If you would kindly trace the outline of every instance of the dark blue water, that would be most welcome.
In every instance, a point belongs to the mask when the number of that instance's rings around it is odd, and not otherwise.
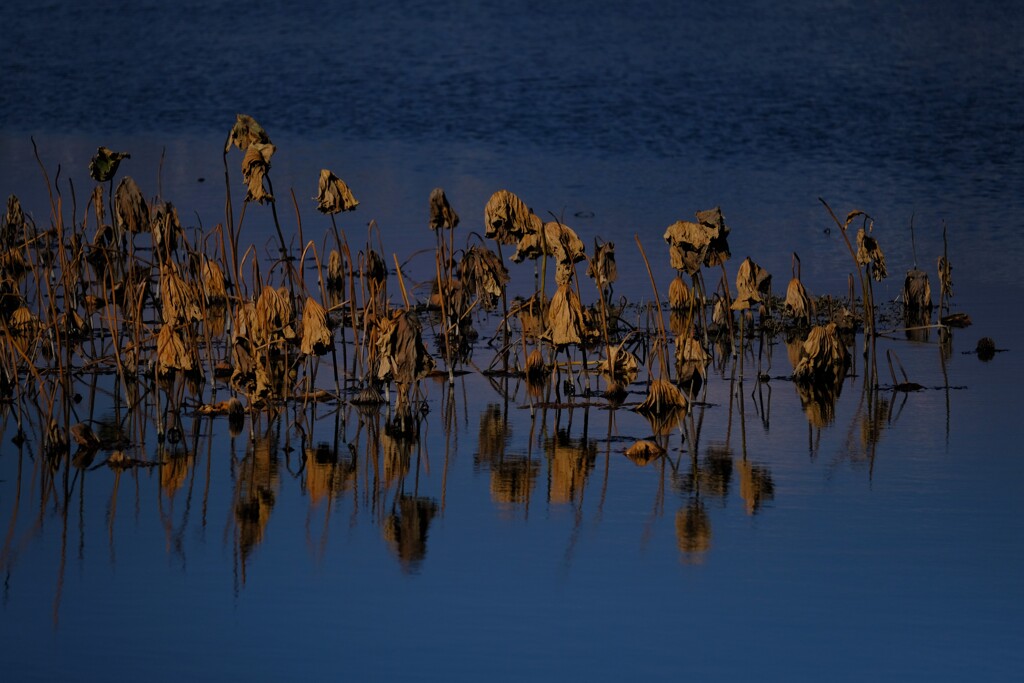
[[[295,191],[307,239],[321,240],[328,226],[311,206],[320,167],[334,168],[362,202],[342,223],[356,241],[371,218],[412,275],[427,279],[433,264],[409,255],[434,243],[425,226],[429,190],[444,185],[467,230],[479,229],[487,196],[507,186],[541,212],[563,216],[589,244],[598,235],[619,243],[620,290],[632,299],[650,296],[632,236],[641,236],[661,283],[671,277],[660,236],[667,224],[718,204],[733,228],[731,270],[748,253],[785,283],[796,250],[811,292],[845,294],[850,259],[817,198],[825,196],[840,214],[857,207],[873,215],[892,273],[877,298],[892,299],[915,260],[932,270],[947,226],[959,309],[975,317],[944,361],[937,344],[885,340],[927,391],[868,406],[859,380],[848,383],[831,425],[814,426],[790,382],[732,384],[728,374],[712,378],[696,466],[676,438],[678,464],[637,467],[621,455],[625,445],[651,428],[631,411],[590,411],[586,437],[595,449],[593,467],[569,477],[553,435],[561,428],[579,448],[585,432],[581,412],[532,421],[521,391],[506,409],[496,389],[475,372],[460,381],[452,401],[440,386],[430,388],[431,422],[402,479],[378,487],[372,466],[385,467],[389,445],[353,413],[345,436],[360,455],[357,479],[325,495],[313,467],[303,468],[290,432],[229,439],[222,421],[197,420],[182,478],[167,468],[74,473],[70,504],[49,488],[31,448],[13,448],[10,410],[0,428],[0,526],[3,530],[0,666],[14,680],[221,680],[333,676],[360,680],[765,679],[1011,680],[1024,667],[1024,540],[1018,410],[1019,264],[1024,255],[1024,13],[1013,2],[720,2],[711,7],[649,2],[107,3],[15,2],[0,6],[0,194],[16,193],[41,225],[48,221],[48,196],[28,138],[33,135],[52,181],[59,166],[61,195],[83,210],[89,159],[99,144],[133,152],[124,166],[148,194],[171,198],[189,225],[207,228],[224,219],[223,142],[237,111],[256,116],[278,146],[272,173],[279,196]],[[401,547],[389,520],[402,494],[436,504],[422,554]],[[254,530],[234,514],[252,462],[264,468],[274,501]],[[496,456],[481,444],[484,418],[498,410],[512,425]],[[250,208],[246,236],[263,249],[275,235],[265,208]],[[679,530],[688,518],[710,525],[710,546],[696,550]],[[1012,350],[985,364],[969,353],[982,335]],[[731,475],[695,495],[694,481],[725,461]],[[774,349],[773,375],[790,373],[782,346]],[[289,238],[297,233],[287,199],[280,204]],[[321,419],[315,437],[330,441],[334,418]],[[137,457],[164,458],[151,439]],[[529,285],[532,273],[525,264],[512,277]],[[231,152],[234,199],[242,191]],[[757,499],[753,481],[772,489]],[[917,254],[908,237],[914,216]]]

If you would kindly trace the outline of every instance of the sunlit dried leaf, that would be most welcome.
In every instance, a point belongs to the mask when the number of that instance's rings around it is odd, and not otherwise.
[[[523,238],[527,233],[539,231],[542,221],[514,194],[506,190],[499,190],[490,197],[485,208],[485,236],[490,239],[494,239],[503,244],[514,244]]]
[[[677,340],[676,345],[675,358],[677,366],[677,376],[679,381],[683,383],[690,382],[699,376],[702,381],[706,380],[706,367],[711,362],[712,358],[699,341],[689,334]]]
[[[265,286],[256,302],[255,315],[255,323],[253,340],[260,346],[264,346],[272,342],[280,340],[294,340],[296,335],[292,325],[294,318],[290,296],[286,288],[275,289],[269,286]]]
[[[734,310],[741,310],[749,308],[755,304],[767,302],[770,296],[771,284],[771,275],[748,257],[741,264],[737,272],[736,283],[738,294],[730,307]]]
[[[561,284],[552,297],[547,312],[547,327],[544,336],[556,346],[580,343],[584,334],[585,325],[582,307],[578,297],[575,292],[569,284]]]
[[[198,350],[194,347],[189,348],[173,324],[165,324],[161,328],[157,338],[158,371],[162,374],[166,374],[173,370],[179,370],[183,372],[191,372],[199,369]]]
[[[204,258],[202,272],[202,283],[207,303],[212,304],[222,303],[226,301],[227,297],[226,280],[222,269],[218,263],[212,259]]]
[[[274,145],[267,143],[251,143],[246,149],[242,164],[242,171],[243,179],[247,187],[247,194],[244,201],[255,201],[260,203],[273,202],[274,198],[264,185],[266,174],[270,168],[270,160],[276,149]]]
[[[615,246],[613,242],[595,243],[595,253],[589,264],[586,272],[587,276],[594,280],[598,288],[602,290],[617,280],[617,268],[614,250]]]
[[[931,290],[928,275],[923,271],[915,268],[907,272],[903,289],[903,295],[904,303],[908,311],[926,311],[932,308]]]
[[[169,202],[155,204],[153,208],[150,224],[153,237],[154,247],[158,259],[164,259],[177,249],[178,243],[182,236],[182,229],[176,208]]]
[[[670,247],[670,260],[672,268],[686,273],[692,276],[700,270],[711,242],[711,236],[707,230],[698,223],[683,221],[678,221],[667,227],[663,237]]]
[[[107,182],[112,179],[117,170],[121,160],[126,158],[130,158],[130,154],[122,152],[117,152],[113,151],[101,145],[91,160],[88,168],[90,177],[99,182]]]
[[[115,191],[114,207],[115,224],[119,233],[127,232],[133,234],[149,231],[149,209],[140,189],[134,180],[129,176],[124,176]]]
[[[9,322],[9,328],[14,335],[26,338],[33,338],[38,334],[42,327],[40,321],[31,311],[27,306],[20,306],[11,314]]]
[[[668,297],[670,308],[677,310],[685,310],[690,308],[694,302],[694,298],[688,285],[683,280],[678,274],[669,285]]]
[[[423,343],[419,328],[405,310],[397,310],[389,317],[383,317],[378,320],[376,344],[380,363],[377,372],[378,379],[390,379],[399,384],[412,384],[427,375],[435,366],[434,362]]]
[[[335,292],[344,292],[345,286],[345,272],[343,259],[340,253],[337,249],[332,249],[329,255],[327,273],[327,288]]]
[[[536,383],[543,381],[547,376],[550,370],[544,361],[543,356],[539,348],[535,347],[527,357],[525,365],[525,373],[529,381]]]
[[[352,211],[360,204],[354,197],[348,185],[328,169],[321,169],[319,178],[317,199],[319,212],[326,214],[336,214],[340,212]]]
[[[639,466],[644,466],[648,464],[652,461],[664,455],[665,451],[661,446],[654,442],[649,440],[638,440],[624,452],[624,455]]]
[[[827,385],[841,383],[850,364],[850,355],[845,345],[839,336],[835,322],[824,325],[816,325],[811,328],[806,339],[801,346],[800,358],[794,370],[794,380],[798,382],[817,383]]]
[[[202,320],[202,315],[198,301],[198,295],[194,287],[189,284],[178,274],[176,266],[169,262],[160,266],[160,288],[162,308],[162,318],[165,323],[175,324]]]
[[[860,266],[868,266],[872,276],[876,281],[881,281],[887,277],[885,258],[880,246],[875,238],[867,234],[862,227],[857,234],[857,261]]]
[[[639,362],[635,355],[626,349],[624,343],[614,346],[610,346],[607,351],[607,357],[598,364],[598,370],[605,378],[609,386],[609,390],[627,386],[635,380],[638,374]]]
[[[244,114],[237,114],[235,123],[229,134],[224,153],[229,152],[232,145],[243,151],[247,150],[251,144],[270,144],[270,139],[266,132],[251,116]]]
[[[809,323],[811,319],[815,316],[815,307],[813,302],[802,283],[798,278],[794,277],[790,281],[787,287],[787,292],[785,302],[785,309],[787,314],[796,319],[799,319]]]
[[[719,206],[709,210],[699,211],[695,214],[699,224],[707,230],[709,235],[709,243],[704,256],[704,265],[708,267],[714,267],[726,262],[731,255],[727,240],[730,231]]]
[[[646,399],[636,408],[636,412],[655,415],[665,414],[677,409],[685,410],[688,404],[687,400],[680,390],[670,381],[663,378],[652,380]]]
[[[479,298],[484,308],[488,310],[492,309],[500,299],[509,280],[509,274],[507,269],[496,254],[485,247],[479,245],[475,245],[467,250],[458,265],[458,273],[459,279],[471,295]]]
[[[451,206],[442,188],[438,187],[433,189],[430,195],[429,202],[430,220],[429,225],[431,229],[435,231],[440,228],[453,229],[459,224],[459,217]]]
[[[307,297],[302,316],[301,353],[308,355],[323,355],[332,347],[333,336],[328,323],[326,309],[311,297]]]
[[[569,282],[573,274],[572,264],[581,261],[584,257],[584,244],[572,229],[558,222],[552,221],[543,224],[542,229],[529,232],[521,238],[514,253],[510,258],[515,264],[527,259],[533,260],[545,255],[551,257],[556,265],[556,283],[563,284]]]

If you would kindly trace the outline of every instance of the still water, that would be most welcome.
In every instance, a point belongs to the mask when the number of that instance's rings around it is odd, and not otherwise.
[[[591,246],[595,237],[616,241],[620,275],[614,293],[635,302],[653,297],[634,237],[646,248],[663,297],[672,274],[660,235],[668,224],[720,204],[732,229],[730,275],[748,253],[784,285],[796,250],[811,293],[846,295],[850,258],[818,199],[871,214],[891,272],[875,297],[892,301],[915,261],[933,277],[946,224],[955,283],[954,309],[974,319],[946,345],[897,332],[881,340],[924,391],[866,393],[862,371],[847,379],[830,420],[800,400],[783,343],[764,349],[759,383],[754,353],[741,373],[729,361],[711,370],[706,397],[691,409],[698,438],[669,437],[669,457],[639,467],[622,453],[653,430],[635,411],[575,399],[574,405],[533,410],[524,385],[469,369],[450,390],[442,380],[425,382],[428,413],[417,441],[389,436],[384,414],[329,402],[299,432],[293,411],[232,434],[225,420],[183,412],[180,442],[157,444],[152,419],[128,452],[154,466],[108,469],[103,451],[90,466],[48,472],[35,435],[15,446],[15,406],[5,403],[0,424],[1,664],[6,680],[260,680],[320,676],[357,680],[707,679],[1009,680],[1024,666],[1024,511],[1015,483],[1022,480],[1017,301],[1024,188],[1024,19],[1013,3],[763,3],[750,0],[697,8],[684,3],[382,3],[333,9],[321,3],[4,3],[0,99],[0,193],[17,195],[38,224],[49,225],[49,199],[30,136],[49,175],[81,218],[90,190],[87,165],[99,144],[133,153],[121,167],[150,195],[172,200],[186,226],[207,230],[224,219],[223,141],[238,111],[256,116],[278,147],[271,170],[287,240],[301,248],[289,191],[295,193],[305,239],[322,244],[331,224],[314,210],[317,174],[326,166],[348,181],[361,206],[338,220],[356,246],[376,220],[389,266],[395,253],[419,300],[434,268],[426,209],[431,188],[442,185],[462,219],[456,242],[481,229],[483,207],[494,190],[510,188],[546,217],[561,216]],[[243,239],[268,260],[276,234],[266,208],[252,206]],[[514,294],[532,291],[532,265],[510,265]],[[986,363],[970,352],[985,335],[1005,350]],[[471,359],[484,370],[495,355],[484,334]],[[242,191],[236,150],[230,158],[236,219]],[[97,421],[110,420],[112,398],[98,398]]]

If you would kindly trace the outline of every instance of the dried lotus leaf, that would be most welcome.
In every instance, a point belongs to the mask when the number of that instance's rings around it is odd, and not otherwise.
[[[527,234],[539,230],[539,226],[542,222],[526,205],[518,196],[506,190],[499,190],[490,197],[485,208],[485,237],[492,239],[504,244],[515,244]]]
[[[815,307],[803,284],[799,279],[794,277],[790,281],[787,287],[787,292],[785,302],[785,308],[788,314],[796,319],[801,319],[808,322],[815,316]]]
[[[276,149],[274,145],[267,143],[252,143],[246,149],[242,164],[242,171],[243,179],[247,187],[246,201],[255,201],[261,204],[274,201],[274,197],[265,186],[266,175],[270,168],[270,160]]]
[[[149,231],[149,209],[140,189],[134,180],[129,176],[124,176],[115,191],[114,207],[115,224],[118,230],[122,234],[126,231],[133,234]]]
[[[623,452],[625,456],[641,467],[664,455],[665,451],[661,446],[654,442],[649,440],[639,440]]]
[[[317,200],[318,204],[317,208],[321,213],[334,214],[355,210],[359,203],[354,197],[348,185],[331,171],[327,169],[322,169],[319,176]]]
[[[459,279],[471,294],[480,299],[485,309],[490,309],[494,307],[504,291],[506,285],[509,281],[509,274],[507,269],[496,254],[485,247],[479,245],[475,245],[466,251],[458,266],[458,273]]]
[[[247,150],[251,144],[270,144],[270,139],[266,132],[251,116],[244,114],[237,114],[235,123],[229,134],[225,149],[225,153],[229,152],[232,145],[243,151]]]
[[[333,341],[333,335],[328,323],[326,309],[311,297],[307,297],[302,317],[301,338],[300,350],[305,355],[323,355],[330,349]]]
[[[130,158],[130,154],[122,152],[117,152],[113,151],[101,145],[97,150],[96,154],[92,157],[88,168],[90,177],[101,183],[110,181],[116,172],[121,160]]]
[[[595,245],[595,253],[589,264],[586,272],[587,276],[594,280],[600,290],[614,283],[617,279],[617,268],[613,242],[606,242]]]
[[[915,268],[907,272],[904,284],[903,293],[904,304],[909,312],[926,311],[932,308],[931,290],[928,274]]]
[[[857,250],[856,259],[859,265],[864,266],[870,266],[870,271],[873,278],[877,281],[881,281],[887,277],[885,258],[878,241],[862,228],[857,232]]]
[[[442,188],[438,187],[431,192],[429,200],[430,219],[429,224],[430,228],[435,231],[440,228],[453,229],[459,224],[459,217],[450,204]]]
[[[580,343],[584,334],[585,326],[582,307],[578,297],[570,285],[566,284],[561,284],[552,297],[547,312],[547,324],[545,335],[555,346]]]
[[[692,276],[700,270],[710,244],[711,238],[707,230],[697,223],[685,221],[678,221],[667,227],[663,237],[670,247],[670,259],[672,268],[686,273]]]

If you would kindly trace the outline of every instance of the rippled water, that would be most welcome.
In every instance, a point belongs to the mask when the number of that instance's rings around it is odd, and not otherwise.
[[[791,372],[783,346],[772,348],[771,382],[734,381],[728,367],[709,381],[695,460],[675,434],[672,459],[637,468],[621,451],[651,427],[628,409],[531,412],[522,387],[501,388],[474,372],[459,379],[450,397],[442,384],[429,386],[427,429],[413,446],[390,442],[380,417],[322,407],[310,443],[339,444],[336,461],[309,453],[286,421],[229,438],[224,420],[187,417],[181,444],[160,452],[151,434],[138,456],[168,465],[124,471],[66,468],[50,480],[32,445],[13,447],[11,407],[5,409],[0,457],[0,525],[4,530],[0,663],[11,680],[260,679],[327,675],[366,679],[740,678],[1008,680],[1024,665],[1024,539],[1016,384],[1024,374],[1016,352],[1024,157],[1024,15],[1011,3],[747,2],[698,8],[679,3],[386,3],[333,9],[323,3],[5,3],[0,10],[0,192],[17,194],[39,224],[47,224],[48,196],[28,138],[34,136],[48,174],[74,181],[79,216],[89,191],[87,163],[99,144],[133,152],[123,167],[147,192],[174,200],[187,224],[207,228],[225,219],[221,145],[237,111],[255,115],[278,145],[272,173],[279,196],[295,191],[307,239],[321,240],[327,228],[311,201],[320,167],[337,170],[362,203],[341,221],[355,241],[372,218],[414,282],[431,276],[425,199],[443,185],[469,231],[478,229],[486,197],[507,186],[542,213],[561,215],[590,244],[596,235],[617,242],[621,276],[615,292],[634,300],[651,296],[633,235],[640,235],[661,284],[671,276],[660,237],[666,225],[717,203],[733,228],[731,269],[748,253],[785,283],[796,250],[811,292],[845,294],[849,258],[819,201],[871,212],[890,265],[878,298],[894,299],[915,257],[908,236],[913,215],[920,266],[933,270],[947,224],[957,290],[953,306],[974,318],[943,357],[938,341],[885,340],[925,391],[866,400],[860,378],[848,380],[830,423],[820,424],[785,377]],[[252,209],[245,236],[264,249],[275,234],[265,210]],[[982,335],[1009,349],[986,364],[969,353]],[[513,265],[515,286],[530,289],[532,269]],[[298,245],[290,201],[281,202],[289,237]],[[480,344],[473,360],[486,367],[494,352]]]

